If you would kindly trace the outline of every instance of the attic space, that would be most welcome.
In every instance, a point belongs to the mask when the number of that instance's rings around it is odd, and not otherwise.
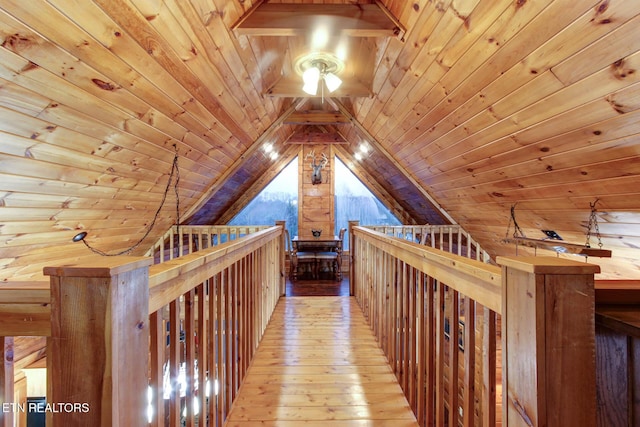
[[[601,267],[601,279],[640,279],[640,3],[626,0],[559,0],[551,2],[498,0],[414,1],[380,0],[269,1],[229,0],[105,0],[32,2],[0,0],[0,281],[44,280],[43,267],[85,260],[95,255],[72,237],[87,231],[86,242],[109,254],[135,247],[131,255],[143,255],[174,224],[225,224],[258,194],[293,158],[303,159],[310,151],[329,155],[328,174],[335,155],[405,224],[458,224],[493,257],[516,254],[516,246],[503,240],[513,236],[512,206],[522,235],[537,240],[548,238],[541,230],[553,230],[567,243],[601,247],[612,252],[611,258],[588,258]],[[310,196],[303,209],[325,210],[333,201]],[[518,255],[555,254],[547,249],[519,245]],[[592,203],[596,202],[597,229],[589,227]],[[300,160],[300,175],[309,180],[308,161]],[[170,174],[177,153],[179,176]]]

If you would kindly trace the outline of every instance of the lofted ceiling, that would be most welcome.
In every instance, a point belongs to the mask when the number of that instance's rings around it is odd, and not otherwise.
[[[107,252],[121,251],[140,241],[163,199],[176,150],[180,172],[178,188],[181,222],[204,223],[226,221],[298,153],[301,142],[333,141],[343,161],[408,223],[460,223],[492,255],[513,255],[514,246],[501,242],[510,230],[510,208],[515,204],[518,224],[529,238],[542,238],[541,228],[554,230],[568,242],[584,243],[591,205],[595,200],[602,243],[614,256],[588,260],[602,265],[605,278],[640,278],[640,72],[640,2],[625,0],[384,0],[380,1],[118,0],[0,0],[0,280],[40,278],[43,266],[93,255],[84,246],[70,241],[78,231],[88,231],[91,244]],[[304,92],[295,61],[316,48],[344,57],[343,84],[337,91],[310,98]],[[155,220],[154,228],[133,253],[141,254],[176,221],[176,198],[170,185],[166,204]],[[320,43],[314,36],[317,25],[327,25],[327,37]],[[275,160],[263,148],[269,143],[279,155]]]

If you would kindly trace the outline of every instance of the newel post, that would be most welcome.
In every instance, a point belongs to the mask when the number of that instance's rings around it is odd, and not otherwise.
[[[595,307],[594,274],[600,271],[599,266],[555,257],[498,257],[497,261],[502,267],[502,285],[503,418],[505,427],[526,426],[564,427],[569,426],[596,427],[595,344]]]
[[[281,246],[279,263],[280,275],[280,295],[283,296],[286,294],[286,254],[287,250],[286,249],[290,243],[286,241],[287,237],[285,233],[286,227],[286,221],[282,220],[275,221],[275,225],[281,228],[282,233],[281,236]]]
[[[2,409],[0,412],[0,427],[13,427],[14,423],[14,414],[17,410],[15,405],[20,402],[14,402],[14,337],[0,337],[0,355],[2,355],[3,365],[0,369],[0,405],[2,405]]]
[[[152,263],[152,258],[122,257],[98,257],[82,264],[44,268],[44,274],[50,276],[51,290],[51,336],[48,340],[47,367],[48,377],[47,403],[51,406],[46,425],[63,426],[127,426],[146,425],[149,346],[149,267]]]
[[[348,220],[349,246],[349,274],[350,292],[350,296],[354,296],[356,292],[354,292],[356,280],[355,264],[356,262],[355,258],[356,254],[356,246],[355,241],[354,232],[353,228],[360,225],[359,220]]]

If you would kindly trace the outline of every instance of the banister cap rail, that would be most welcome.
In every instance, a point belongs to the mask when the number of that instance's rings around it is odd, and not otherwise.
[[[353,230],[356,237],[362,238],[422,272],[456,290],[485,306],[498,313],[502,312],[501,275],[501,267],[494,266],[475,260],[431,248],[409,241],[392,237],[376,231],[357,225]]]
[[[166,305],[208,278],[221,271],[272,240],[277,239],[282,233],[282,227],[274,226],[213,247],[196,252],[159,264],[151,266],[149,272],[150,295],[149,300],[149,312],[152,313]]]

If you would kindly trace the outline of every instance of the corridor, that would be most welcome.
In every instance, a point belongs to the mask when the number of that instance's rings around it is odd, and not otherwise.
[[[353,297],[316,297],[281,297],[227,420],[226,426],[315,426],[322,427],[343,426],[402,427],[417,426],[416,421],[397,381]]]

